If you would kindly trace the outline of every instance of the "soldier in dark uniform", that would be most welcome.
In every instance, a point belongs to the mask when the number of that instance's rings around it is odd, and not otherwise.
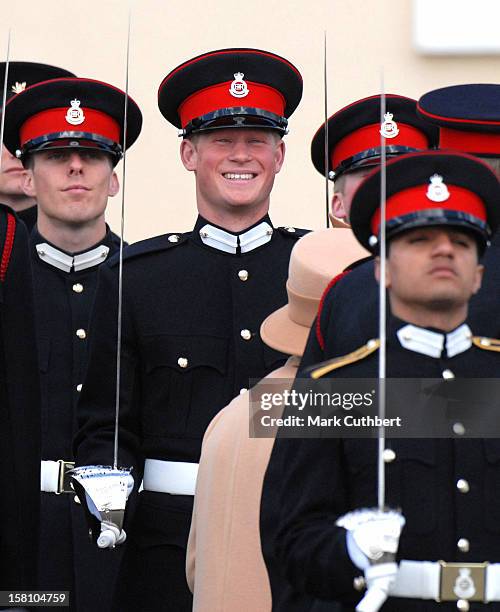
[[[23,189],[24,169],[21,162],[3,146],[0,173],[0,201],[12,207],[30,231],[36,222],[37,211],[35,199],[25,194]],[[21,92],[32,84],[56,78],[75,77],[72,73],[66,70],[46,64],[20,61],[10,61],[8,67],[8,86],[6,94],[6,100]],[[5,76],[6,62],[1,62],[0,67],[0,107],[3,99],[3,87]]]
[[[40,420],[40,394],[33,309],[33,294],[27,232],[13,211],[4,205],[0,205],[0,492],[0,591],[36,589],[36,573],[38,554],[39,510]]]
[[[500,85],[463,85],[444,88],[425,94],[418,102],[417,111],[424,119],[439,127],[439,148],[457,150],[483,158],[499,176],[500,164]],[[334,279],[324,295],[318,314],[318,322],[309,338],[302,364],[304,366],[352,351],[363,342],[365,338],[375,336],[378,323],[378,288],[373,276],[373,263],[369,262],[358,267],[347,275],[341,275]],[[469,321],[478,333],[495,337],[500,336],[500,325],[496,315],[500,301],[500,280],[498,273],[500,238],[497,233],[493,238],[491,247],[486,253],[484,262],[486,270],[481,291],[471,299]]]
[[[276,553],[288,578],[300,589],[320,598],[343,601],[345,611],[353,610],[366,585],[372,589],[379,579],[387,580],[389,599],[371,607],[366,599],[362,610],[424,612],[432,610],[500,610],[500,603],[474,604],[471,600],[500,602],[500,534],[497,517],[496,484],[500,443],[497,439],[466,439],[464,423],[455,422],[449,439],[390,439],[382,455],[386,466],[386,495],[388,507],[401,509],[402,514],[367,510],[377,506],[377,441],[372,439],[286,439],[278,437],[265,480],[262,510],[280,508],[280,520],[262,536],[275,539]],[[465,322],[469,297],[480,288],[482,269],[478,259],[500,219],[500,188],[493,171],[471,156],[438,152],[412,154],[387,163],[387,223],[388,256],[385,280],[392,310],[387,329],[387,376],[411,378],[497,377],[500,365],[500,341],[474,335]],[[351,223],[358,241],[376,253],[381,222],[379,206],[380,170],[375,170],[360,186],[352,202]],[[378,369],[378,341],[374,337],[355,352],[306,369],[310,377],[377,378]],[[387,543],[395,546],[399,565],[384,563]],[[453,603],[435,603],[451,585]],[[489,568],[471,568],[467,563],[489,561]],[[290,610],[285,601],[275,610]],[[403,516],[406,521],[397,547]],[[479,585],[486,577],[486,592]],[[437,560],[445,560],[443,569]]]
[[[81,391],[87,357],[90,315],[97,285],[97,268],[119,248],[119,240],[105,224],[105,213],[108,197],[116,194],[119,186],[114,167],[121,157],[124,146],[130,146],[139,135],[142,119],[138,106],[129,98],[127,143],[123,142],[124,93],[105,83],[84,79],[71,78],[54,80],[32,86],[11,100],[6,108],[8,120],[5,141],[11,151],[18,151],[27,173],[24,189],[38,201],[38,223],[31,236],[31,248],[34,276],[36,315],[42,389],[41,535],[40,587],[44,589],[62,589],[71,591],[72,610],[109,610],[111,595],[120,557],[116,551],[102,553],[91,544],[81,508],[75,502],[71,492],[64,478],[66,471],[73,466],[72,442],[76,425],[76,403]]]
[[[270,192],[283,161],[287,119],[299,103],[303,84],[298,70],[286,60],[271,53],[252,49],[229,49],[204,54],[179,66],[165,78],[159,89],[159,107],[167,119],[182,131],[181,158],[186,168],[195,174],[198,217],[193,231],[183,234],[169,234],[137,243],[126,251],[123,273],[123,320],[119,465],[132,466],[137,489],[144,468],[144,486],[129,530],[120,577],[117,610],[191,611],[192,600],[185,578],[185,554],[190,524],[195,483],[203,434],[211,419],[236,395],[248,388],[251,379],[259,379],[284,362],[284,355],[264,345],[259,335],[260,324],[268,314],[287,301],[285,282],[291,249],[303,232],[292,227],[274,228],[268,214]],[[89,367],[80,402],[79,414],[82,427],[76,440],[77,461],[79,465],[109,464],[113,454],[116,307],[108,297],[117,294],[118,267],[115,259],[101,268]]]
[[[433,148],[437,141],[437,129],[419,117],[416,111],[416,100],[399,95],[385,94],[386,114],[384,122],[380,123],[381,95],[376,95],[358,100],[339,110],[328,119],[328,166],[329,178],[334,181],[334,190],[332,202],[332,226],[348,224],[352,198],[356,189],[372,168],[380,163],[381,149],[381,130],[384,134],[386,139],[385,151],[387,159],[411,152]],[[325,124],[323,123],[316,133],[311,143],[311,156],[314,166],[323,177],[325,172]]]

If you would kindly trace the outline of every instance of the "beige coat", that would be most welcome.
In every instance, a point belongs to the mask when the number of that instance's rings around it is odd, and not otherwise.
[[[194,595],[193,612],[271,612],[271,596],[268,578],[260,547],[259,516],[262,483],[274,442],[273,438],[249,438],[249,392],[236,398],[214,418],[205,433],[196,489],[195,502],[187,553],[187,581]],[[294,380],[300,359],[292,356],[283,367],[265,377]]]

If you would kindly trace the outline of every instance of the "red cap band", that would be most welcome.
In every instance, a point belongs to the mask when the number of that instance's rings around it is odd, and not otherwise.
[[[457,130],[441,127],[439,137],[440,141],[439,146],[443,149],[454,149],[460,151],[471,153],[490,153],[500,155],[500,134],[472,132]]]
[[[331,163],[333,168],[337,168],[340,163],[366,150],[381,146],[380,123],[375,124],[366,125],[361,128],[350,133],[338,142],[331,154]],[[407,124],[398,123],[397,125],[399,132],[397,136],[386,140],[386,146],[395,145],[410,147],[417,149],[424,149],[428,148],[428,140],[424,133],[412,126]]]
[[[387,198],[386,207],[386,222],[396,217],[405,215],[424,210],[437,209],[467,213],[485,222],[487,221],[486,208],[480,197],[467,189],[453,185],[449,186],[450,197],[445,202],[433,202],[426,195],[429,184],[412,187],[401,191]],[[373,235],[378,235],[380,227],[380,221],[381,211],[379,207],[371,219],[371,227]]]
[[[28,142],[39,137],[53,133],[68,131],[77,131],[86,132],[99,135],[116,143],[120,143],[120,137],[121,129],[119,124],[110,116],[101,111],[89,108],[81,108],[84,116],[84,121],[76,126],[71,124],[65,119],[69,108],[53,108],[36,114],[27,119],[20,129],[20,142],[22,147]]]
[[[239,98],[232,95],[229,90],[234,82],[228,81],[199,90],[184,100],[177,110],[181,120],[181,124],[183,128],[191,121],[196,118],[221,109],[243,106],[267,111],[283,117],[286,104],[285,99],[281,93],[269,86],[248,81],[244,82],[248,90],[248,95]]]

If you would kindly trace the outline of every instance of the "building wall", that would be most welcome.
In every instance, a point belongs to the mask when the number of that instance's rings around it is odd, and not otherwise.
[[[236,46],[264,48],[286,57],[298,67],[304,77],[304,98],[290,122],[291,133],[286,137],[287,157],[284,168],[277,178],[272,198],[272,216],[275,223],[317,228],[324,226],[325,182],[312,166],[309,154],[310,139],[324,119],[323,60],[324,32],[327,32],[328,108],[329,115],[351,101],[380,92],[382,76],[386,92],[418,97],[427,90],[450,84],[470,82],[500,82],[500,60],[499,56],[479,57],[423,57],[414,52],[412,41],[412,0],[287,0],[251,0],[247,2],[224,0],[134,0],[132,4],[132,29],[130,50],[129,91],[144,112],[143,134],[127,155],[126,200],[126,237],[131,242],[165,231],[187,231],[195,220],[194,178],[181,165],[178,154],[179,140],[175,129],[164,121],[156,105],[157,88],[165,75],[182,61],[208,50]],[[2,18],[0,26],[0,58],[5,57],[7,30],[11,28],[11,59],[42,61],[66,67],[81,76],[102,79],[124,89],[127,27],[127,0],[49,0],[16,2],[0,0]],[[114,230],[119,228],[121,198],[120,194],[110,201],[108,219]]]

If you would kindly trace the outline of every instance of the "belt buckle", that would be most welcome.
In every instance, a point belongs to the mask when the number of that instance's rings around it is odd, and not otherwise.
[[[440,577],[440,591],[438,601],[456,601],[461,600],[486,602],[486,570],[489,564],[488,562],[478,563],[449,563],[442,561],[438,561],[441,568]]]
[[[56,494],[58,495],[64,493],[75,493],[70,484],[70,477],[69,473],[75,466],[75,462],[60,460],[58,460],[59,468],[59,472],[58,485]]]

